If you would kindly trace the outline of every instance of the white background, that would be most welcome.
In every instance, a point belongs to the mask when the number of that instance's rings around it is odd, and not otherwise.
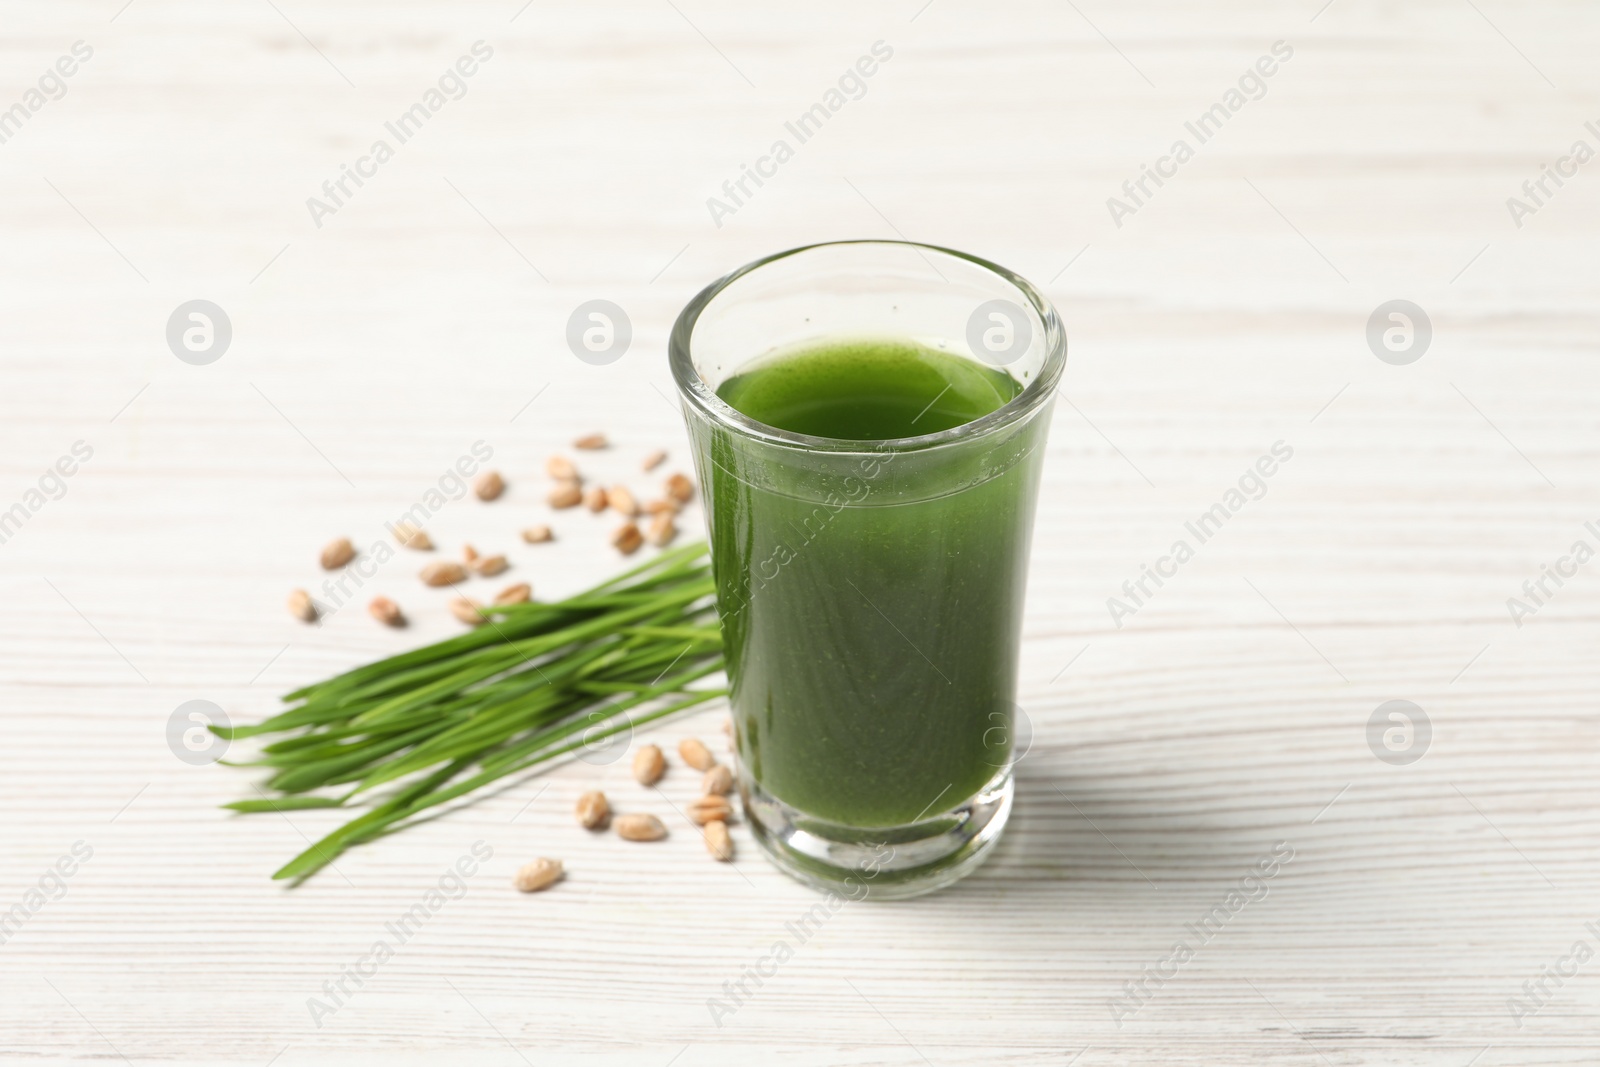
[[[1594,60],[1600,16],[1588,3],[1428,2],[932,4],[534,3],[69,2],[0,5],[0,110],[81,39],[95,54],[0,150],[0,510],[12,507],[77,440],[94,454],[0,549],[0,913],[80,839],[94,857],[0,949],[0,1059],[17,1062],[771,1064],[1537,1064],[1596,1061],[1596,959],[1517,1024],[1508,1001],[1582,940],[1598,951],[1596,753],[1600,562],[1587,565],[1519,628],[1506,604],[1600,520],[1596,275],[1600,163],[1591,163],[1517,228],[1505,202],[1600,120]],[[990,864],[954,890],[907,904],[847,906],[719,1028],[706,1005],[817,899],[764,864],[738,826],[739,862],[716,866],[674,810],[696,792],[680,767],[650,796],[614,766],[572,765],[356,853],[294,892],[267,878],[333,816],[228,818],[215,805],[248,793],[248,772],[176,760],[164,734],[173,708],[202,698],[250,721],[297,684],[458,629],[402,553],[317,630],[283,611],[287,590],[321,583],[316,550],[339,533],[367,546],[478,439],[511,485],[499,503],[452,502],[429,526],[440,545],[504,551],[543,597],[579,588],[615,566],[602,518],[562,512],[555,545],[523,546],[514,531],[547,516],[542,460],[581,432],[606,430],[619,445],[590,466],[649,489],[636,460],[658,446],[687,461],[662,349],[673,315],[702,284],[760,254],[819,239],[899,235],[968,250],[1023,272],[1059,302],[1072,342],[1039,514],[1020,688],[1034,731],[1011,828]],[[495,853],[469,887],[319,1028],[306,1004],[479,839]],[[1278,440],[1295,452],[1254,500],[1119,629],[1106,604]],[[881,39],[894,56],[759,193],[717,227],[705,203]],[[480,39],[494,57],[334,215],[314,225],[305,203]],[[1105,204],[1280,39],[1294,56],[1158,193],[1117,227]],[[1137,1013],[1116,1024],[1110,1003],[1281,840],[1295,858]],[[660,846],[589,837],[571,823],[572,799],[595,784],[672,824]],[[585,366],[562,340],[571,309],[601,297],[627,309],[635,340],[617,364]],[[163,339],[172,309],[200,297],[227,310],[234,341],[211,366],[180,363]],[[1380,362],[1363,336],[1374,307],[1401,297],[1427,310],[1432,346],[1408,367]],[[1434,736],[1421,762],[1393,767],[1368,750],[1367,718],[1391,698],[1425,708]],[[510,872],[536,854],[564,858],[568,881],[534,898],[510,891]],[[387,632],[361,606],[377,591],[401,601],[415,625]],[[718,707],[651,735],[720,737]]]

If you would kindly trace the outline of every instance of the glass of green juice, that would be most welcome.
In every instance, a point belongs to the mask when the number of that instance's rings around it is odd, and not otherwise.
[[[871,240],[815,244],[758,260],[709,285],[686,306],[671,331],[670,362],[682,398],[704,500],[724,639],[743,807],[757,841],[780,868],[812,886],[856,898],[901,899],[948,885],[976,867],[999,838],[1012,804],[1018,709],[1015,703],[1021,620],[1036,496],[1054,393],[1065,364],[1066,340],[1058,314],[1036,287],[995,264],[956,251],[906,242]]]

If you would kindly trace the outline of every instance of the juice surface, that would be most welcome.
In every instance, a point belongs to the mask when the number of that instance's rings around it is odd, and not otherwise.
[[[723,383],[717,393],[734,408],[762,423],[795,433],[856,441],[886,440],[930,434],[970,422],[999,408],[1020,393],[1023,386],[1005,372],[910,341],[861,339],[817,346],[769,359]]]
[[[872,442],[931,433],[972,421],[1001,407],[1023,388],[1002,371],[907,340],[848,340],[816,345],[772,358],[721,384],[718,395],[752,419],[792,432],[864,442],[846,453],[781,448],[710,424],[696,430],[741,760],[757,787],[811,819],[850,828],[893,827],[948,810],[974,795],[1009,763],[1022,597],[1048,406],[995,432],[932,448],[890,448]]]

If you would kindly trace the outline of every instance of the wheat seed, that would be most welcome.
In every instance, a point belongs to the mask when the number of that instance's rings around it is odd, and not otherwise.
[[[355,550],[350,540],[344,536],[329,542],[321,551],[320,560],[321,566],[326,570],[333,570],[343,566],[351,561],[355,555]]]
[[[589,791],[580,796],[575,807],[575,813],[581,826],[591,830],[603,828],[610,816],[610,808],[604,793],[600,791]]]
[[[639,783],[646,786],[654,785],[663,776],[666,766],[664,756],[658,746],[651,744],[644,746],[637,751],[632,762],[632,774]]]
[[[612,821],[618,835],[626,840],[644,842],[661,840],[667,836],[667,828],[656,816],[648,814],[630,814],[619,816]]]
[[[480,606],[472,600],[465,598],[456,598],[449,603],[449,610],[456,619],[471,626],[481,626],[487,621]]]
[[[665,486],[667,497],[681,504],[687,504],[693,499],[694,491],[694,484],[688,477],[680,473],[675,473],[666,480]]]
[[[467,576],[467,569],[461,564],[453,561],[441,560],[426,565],[420,572],[420,576],[426,585],[436,587],[449,586],[465,580]]]
[[[389,598],[381,595],[373,598],[368,607],[369,614],[378,621],[390,627],[401,627],[406,625],[406,620],[399,606]]]
[[[719,796],[725,796],[731,791],[733,784],[733,777],[731,769],[725,765],[717,764],[705,772],[702,781],[702,790],[706,795]]]
[[[635,523],[630,521],[625,523],[614,532],[610,541],[623,555],[630,555],[638,549],[643,543],[643,538]]]
[[[540,858],[519,868],[514,876],[513,884],[516,889],[525,893],[536,892],[547,888],[563,877],[563,865],[560,860]]]
[[[304,589],[293,589],[287,600],[287,605],[291,614],[305,622],[312,623],[316,622],[318,618],[318,609],[310,596]]]
[[[687,738],[680,742],[678,749],[680,757],[690,766],[696,770],[704,772],[712,768],[716,762],[714,757],[703,743],[695,738]]]
[[[640,512],[639,505],[630,491],[622,485],[618,485],[611,488],[608,492],[608,499],[611,507],[620,514],[629,518],[636,517]]]
[[[493,604],[499,606],[529,602],[531,598],[532,588],[529,583],[519,583],[507,587],[494,597]]]
[[[709,853],[719,862],[731,861],[733,854],[733,846],[726,822],[720,820],[713,820],[704,826],[704,839]]]
[[[426,532],[416,525],[409,522],[403,522],[391,527],[391,531],[397,543],[403,547],[415,550],[424,551],[433,549],[434,545]]]
[[[508,569],[509,565],[507,558],[502,554],[478,558],[469,565],[473,572],[482,577],[492,577],[501,573]]]
[[[713,821],[728,822],[732,816],[732,808],[726,797],[715,795],[708,795],[699,798],[690,804],[688,814],[693,821],[703,826]]]
[[[474,484],[474,492],[482,501],[492,501],[496,499],[503,493],[506,486],[502,477],[497,471],[489,471],[480,476]]]
[[[654,516],[648,524],[645,536],[649,543],[657,547],[663,547],[672,541],[678,533],[671,513],[664,512]]]

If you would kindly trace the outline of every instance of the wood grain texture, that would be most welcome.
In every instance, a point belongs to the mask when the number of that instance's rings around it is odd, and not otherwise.
[[[1586,4],[1306,2],[739,5],[718,0],[607,3],[75,2],[2,5],[0,112],[79,39],[95,54],[0,150],[0,511],[81,439],[94,456],[0,548],[0,916],[80,840],[94,856],[0,948],[0,1061],[40,1063],[786,1065],[1382,1064],[1499,1067],[1600,1062],[1600,959],[1584,964],[1520,1021],[1507,1003],[1582,940],[1597,950],[1600,562],[1585,566],[1519,628],[1505,603],[1600,522],[1600,163],[1587,164],[1517,228],[1504,202],[1600,122],[1596,8]],[[267,875],[334,820],[321,812],[233,820],[214,808],[246,788],[242,771],[179,763],[163,733],[177,704],[203,698],[252,719],[292,686],[455,629],[402,552],[317,630],[282,611],[290,587],[321,583],[315,552],[336,533],[368,546],[479,440],[511,484],[500,502],[451,501],[428,525],[439,544],[505,551],[541,596],[583,587],[613,567],[600,518],[545,511],[539,466],[553,446],[602,428],[618,446],[593,462],[644,489],[636,460],[658,446],[687,461],[662,349],[674,314],[704,282],[758,255],[816,239],[899,234],[980,253],[1037,280],[1061,305],[1073,340],[1041,500],[1021,678],[1032,735],[1013,823],[991,863],[951,891],[900,905],[846,905],[718,1026],[709,1009],[818,899],[764,864],[739,826],[737,863],[714,865],[680,814],[696,783],[680,765],[650,795],[616,765],[563,767],[340,860],[337,869],[290,893]],[[895,49],[865,89],[720,228],[705,204],[880,39]],[[454,99],[319,228],[304,204],[481,39],[495,51]],[[1106,605],[1279,440],[1294,457],[1121,628]],[[1105,206],[1280,39],[1294,57],[1120,228]],[[494,857],[320,1027],[306,1006],[480,840]],[[1294,858],[1136,1011],[1117,1020],[1112,1004],[1281,841]],[[562,343],[567,315],[594,297],[626,307],[635,341],[620,363],[586,367]],[[162,332],[174,306],[201,296],[228,310],[233,347],[204,368],[174,360]],[[670,821],[666,843],[629,846],[573,826],[572,801],[593,787]],[[1374,307],[1401,296],[1428,310],[1433,346],[1410,367],[1380,363],[1363,338]],[[1434,728],[1425,759],[1390,767],[1367,749],[1367,717],[1391,698],[1419,703]],[[511,871],[536,854],[563,857],[568,880],[533,898],[509,890]],[[719,736],[716,708],[648,732],[653,741]],[[383,631],[360,606],[383,591],[416,619],[408,632]],[[515,531],[552,520],[559,540],[528,547]]]

